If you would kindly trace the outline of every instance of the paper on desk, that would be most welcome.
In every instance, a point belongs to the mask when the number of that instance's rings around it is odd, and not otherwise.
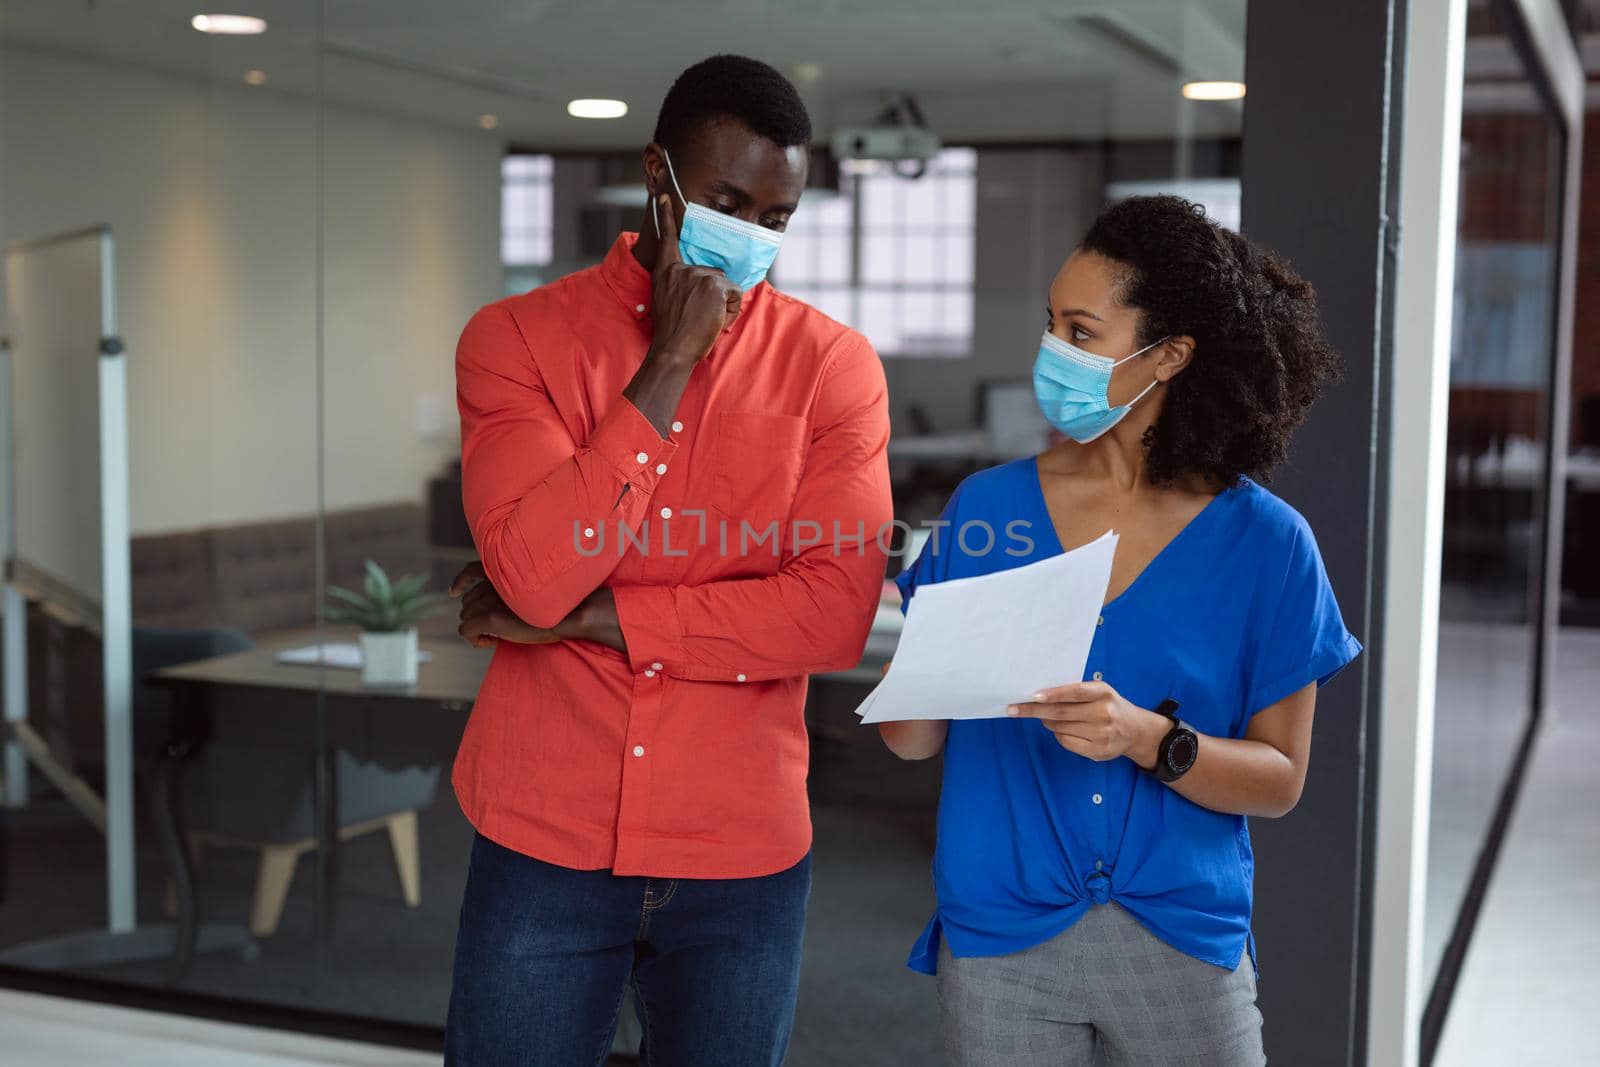
[[[359,644],[344,642],[325,642],[320,644],[315,644],[281,650],[276,655],[277,663],[310,666],[324,666],[345,669],[361,669],[364,658]],[[418,662],[427,662],[432,656],[427,650],[419,650]]]
[[[890,671],[856,710],[864,723],[919,719],[966,719],[1004,716],[1007,705],[1031,700],[1036,691],[1081,679],[1107,587],[1118,535],[1108,530],[1101,538],[1070,552],[1020,567],[984,575],[919,586],[911,602]]]

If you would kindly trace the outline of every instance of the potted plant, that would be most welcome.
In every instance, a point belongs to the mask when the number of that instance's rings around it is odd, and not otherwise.
[[[422,591],[428,577],[421,574],[404,576],[392,582],[377,562],[367,560],[364,594],[335,586],[329,588],[330,601],[324,612],[329,622],[357,624],[361,629],[362,679],[364,684],[376,686],[400,686],[416,684],[418,667],[417,622],[440,611],[447,598]]]

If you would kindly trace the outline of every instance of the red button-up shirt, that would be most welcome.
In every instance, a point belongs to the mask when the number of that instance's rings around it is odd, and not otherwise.
[[[862,336],[763,283],[745,295],[741,314],[692,372],[666,440],[621,393],[643,361],[652,336],[650,275],[631,254],[635,235],[623,234],[600,265],[483,308],[467,324],[456,351],[466,513],[486,572],[512,611],[536,626],[553,626],[596,587],[612,588],[628,653],[585,641],[498,645],[460,745],[452,780],[466,817],[484,836],[516,851],[567,867],[666,877],[746,877],[778,872],[799,861],[811,845],[804,702],[807,673],[851,667],[858,661],[881,588],[885,555],[880,536],[891,516],[886,451],[889,428],[882,363]]]

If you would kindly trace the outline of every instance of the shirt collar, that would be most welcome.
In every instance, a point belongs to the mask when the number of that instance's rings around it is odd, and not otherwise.
[[[601,274],[608,286],[636,320],[645,318],[650,310],[652,280],[650,273],[638,262],[632,251],[640,235],[634,232],[622,232],[617,237],[600,266]]]
[[[639,262],[632,252],[640,234],[630,231],[625,231],[619,234],[600,265],[600,272],[607,285],[636,321],[645,320],[650,315],[652,288],[652,276]],[[723,332],[730,341],[739,334],[755,305],[764,295],[769,283],[764,280],[744,295],[742,313],[732,326]]]

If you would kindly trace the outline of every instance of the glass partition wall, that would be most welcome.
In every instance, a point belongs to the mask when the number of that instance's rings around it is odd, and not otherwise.
[[[715,37],[685,33],[681,14],[656,5],[375,4],[358,0],[279,0],[242,6],[259,24],[205,18],[164,0],[87,4],[0,0],[0,238],[7,242],[103,224],[117,235],[119,334],[126,345],[135,794],[136,926],[107,932],[105,844],[88,801],[105,788],[96,619],[66,615],[42,589],[27,600],[27,717],[55,771],[30,759],[22,801],[0,815],[0,963],[7,981],[418,1044],[438,1043],[471,831],[449,791],[450,763],[488,657],[455,639],[453,612],[420,620],[417,683],[383,687],[348,665],[365,640],[342,589],[375,597],[410,575],[437,593],[474,554],[462,510],[452,356],[457,333],[476,307],[597,262],[618,230],[635,228],[645,203],[638,157],[672,76],[713,49],[765,57],[796,80],[819,128],[811,183],[772,280],[864,332],[883,355],[892,391],[896,509],[915,522],[976,467],[1037,450],[1047,438],[1025,391],[1043,289],[1101,203],[1136,190],[1185,192],[1236,225],[1242,101],[1185,97],[1189,82],[1242,82],[1245,3],[1023,4],[996,11],[889,1],[835,9],[823,20],[773,4],[719,20]],[[792,1063],[902,1063],[937,1056],[934,993],[902,966],[931,902],[928,873],[938,766],[901,764],[852,726],[861,677],[816,678],[809,708],[817,866]],[[941,144],[927,160],[834,157],[834,130],[909,121],[908,97]],[[625,116],[601,121],[568,115],[568,100],[603,96],[626,102]],[[903,1023],[890,1043],[880,1019]],[[91,486],[57,487],[89,501]]]
[[[323,584],[323,423],[319,192],[322,184],[316,2],[283,0],[271,5],[265,35],[204,32],[241,26],[190,24],[194,12],[169,4],[0,3],[0,240],[8,245],[4,302],[13,378],[23,384],[58,364],[116,362],[127,392],[98,406],[87,379],[45,398],[16,394],[5,416],[16,468],[27,472],[42,449],[29,427],[72,426],[71,443],[105,443],[82,477],[36,481],[1,504],[27,527],[30,514],[65,513],[86,529],[128,531],[104,546],[103,574],[127,567],[122,588],[54,569],[26,542],[9,551],[6,680],[8,805],[0,816],[0,963],[21,977],[70,975],[114,988],[232,994],[226,976],[282,970],[275,944],[309,943],[298,931],[316,778],[303,738],[316,734],[317,675],[300,673],[294,701],[196,683],[179,692],[147,680],[185,665],[271,660],[271,648],[316,635]],[[88,228],[105,231],[115,248],[98,289],[60,282],[43,293],[19,283],[17,243]],[[40,349],[35,332],[45,312],[89,319],[114,306],[114,345]],[[233,725],[279,720],[304,736],[293,743],[232,732]],[[103,492],[124,470],[126,494]],[[132,787],[118,786],[126,751]],[[187,855],[196,878],[168,860]],[[174,946],[193,943],[192,958],[180,959]]]
[[[1432,989],[1423,1027],[1424,1058],[1432,1057],[1518,790],[1526,755],[1547,698],[1560,555],[1554,554],[1552,480],[1554,449],[1566,450],[1564,428],[1555,425],[1564,390],[1562,297],[1574,286],[1563,260],[1575,190],[1569,188],[1572,129],[1540,24],[1567,33],[1552,4],[1490,0],[1469,4],[1463,92],[1454,310],[1449,386],[1436,708],[1423,967]]]

